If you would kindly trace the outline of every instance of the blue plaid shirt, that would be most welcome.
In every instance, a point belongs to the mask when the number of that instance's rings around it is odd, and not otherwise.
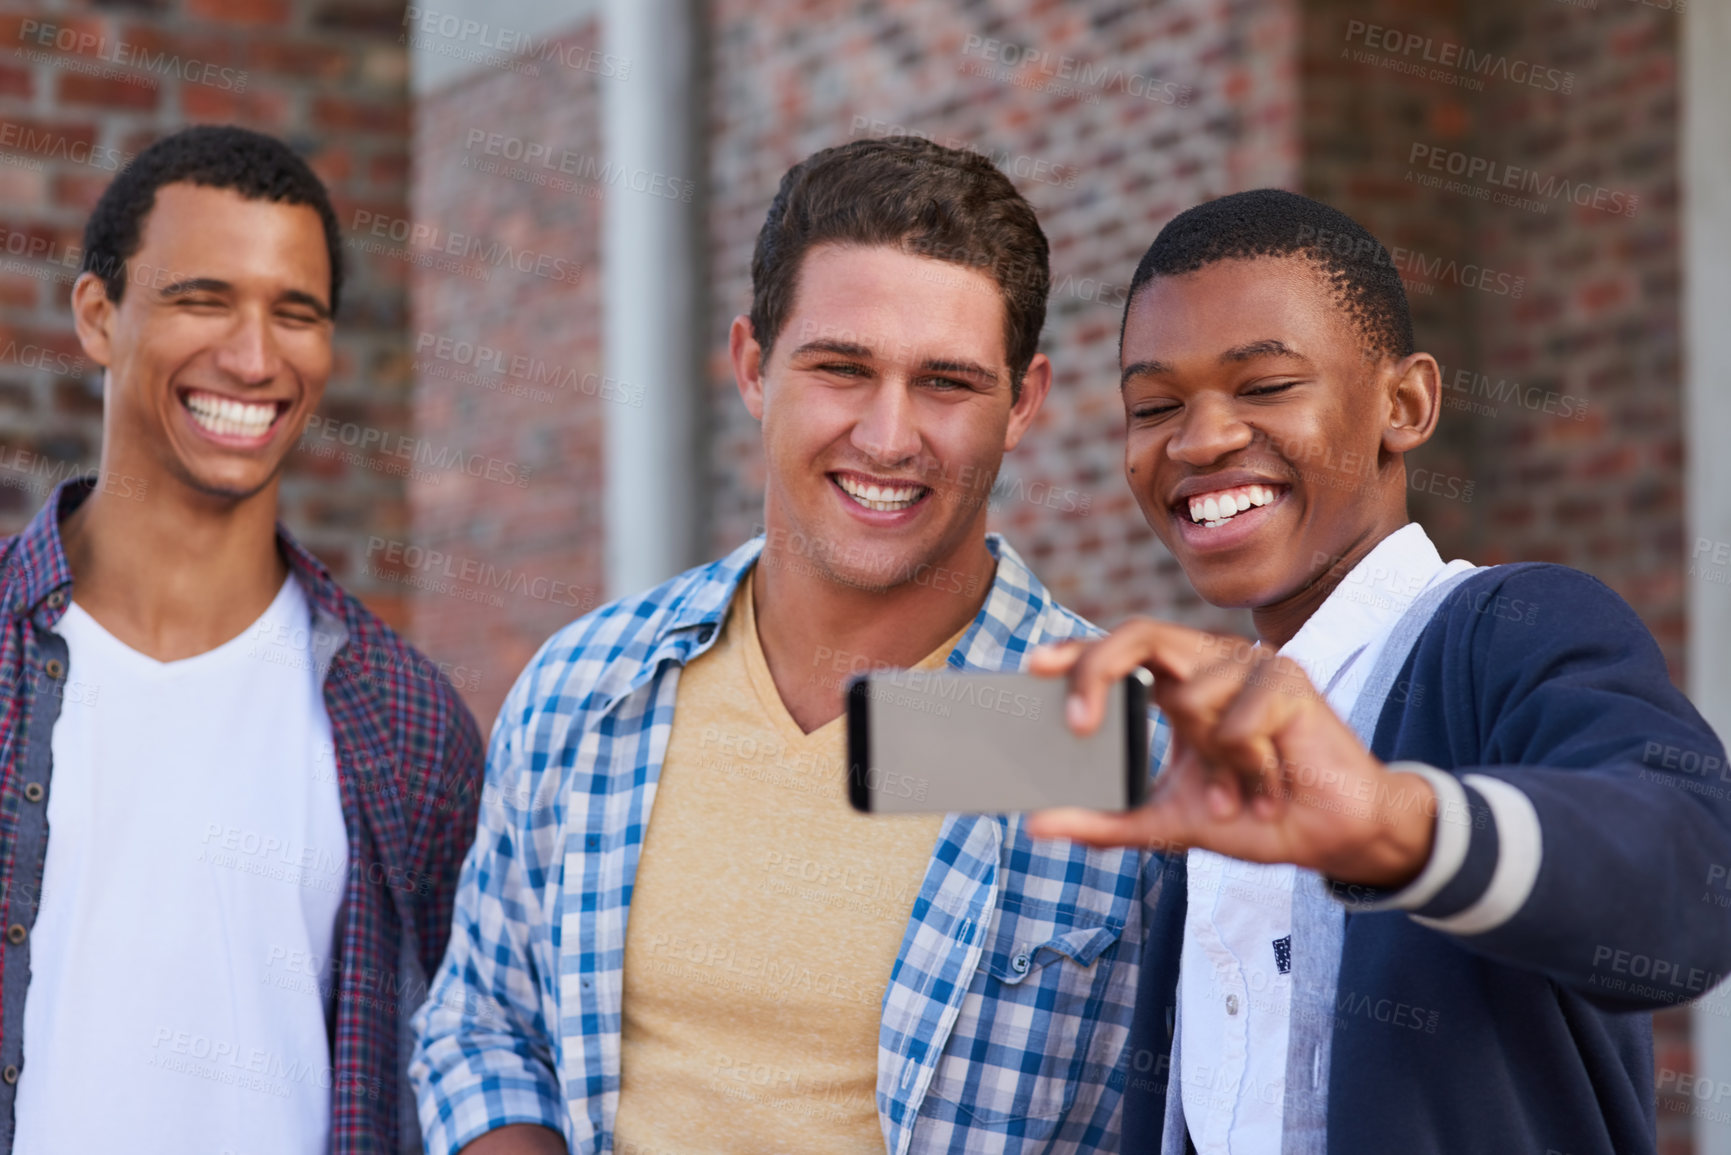
[[[448,1155],[489,1130],[513,1123],[537,1123],[562,1133],[574,1153],[610,1152],[619,1091],[623,968],[629,905],[654,791],[667,747],[682,666],[712,645],[737,588],[761,552],[761,537],[642,596],[604,606],[557,633],[529,664],[505,702],[492,738],[478,837],[463,867],[450,946],[416,1025],[419,1036],[411,1067],[429,1154]],[[1162,869],[1157,856],[1030,839],[1018,817],[949,816],[944,821],[883,999],[876,1100],[888,1155],[935,1152],[1117,1151],[1123,1088],[1135,1074],[1126,1045],[1146,925]],[[1018,670],[1036,644],[1098,632],[1054,601],[1011,548],[992,536],[997,572],[983,607],[948,659],[953,669]],[[1157,720],[1153,747],[1163,754],[1168,733]]]

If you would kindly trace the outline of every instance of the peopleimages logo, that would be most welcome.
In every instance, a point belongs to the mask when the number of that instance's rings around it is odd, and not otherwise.
[[[0,148],[24,152],[37,159],[62,161],[115,173],[133,158],[133,153],[75,138],[65,133],[55,132],[9,121],[0,121]]]
[[[1364,260],[1394,268],[1404,278],[1413,274],[1423,279],[1417,284],[1449,283],[1491,294],[1519,299],[1524,292],[1525,278],[1473,263],[1441,258],[1397,246],[1387,249],[1368,236],[1353,237],[1336,230],[1320,229],[1313,225],[1300,225],[1296,236],[1299,243],[1317,248],[1350,260]]]
[[[1191,87],[1110,65],[970,33],[964,41],[962,56],[976,58],[981,65],[971,66],[964,60],[962,74],[990,76],[1029,89],[1072,95],[1083,89],[1109,93],[1114,92],[1155,103],[1188,107],[1195,92]]]
[[[17,365],[27,368],[39,369],[61,376],[83,376],[90,366],[82,356],[74,356],[36,344],[28,342],[21,343],[11,338],[0,350],[0,364]]]
[[[601,157],[568,149],[555,149],[546,143],[472,127],[466,134],[465,152],[517,163],[525,170],[545,170],[533,175],[564,174],[595,185],[622,188],[647,195],[690,203],[695,193],[696,183],[641,169],[629,170]],[[485,160],[475,161],[471,155],[466,155],[462,166],[512,176],[515,170],[508,166],[489,165]]]
[[[1575,74],[1495,53],[1481,53],[1459,43],[1356,20],[1348,20],[1344,39],[1363,48],[1392,54],[1408,66],[1397,70],[1482,91],[1484,78],[1495,78],[1549,92],[1572,93]],[[1343,49],[1341,54],[1357,62],[1388,66],[1389,62],[1350,48]],[[1470,79],[1478,83],[1462,83]]]
[[[1434,172],[1462,178],[1468,185],[1452,181],[1445,185],[1440,178],[1409,170],[1405,180],[1451,191],[1462,191],[1478,199],[1546,212],[1550,206],[1543,202],[1560,200],[1616,215],[1632,216],[1638,206],[1638,196],[1588,183],[1541,175],[1539,171],[1414,141],[1409,152],[1409,165],[1420,165]],[[1538,199],[1529,201],[1504,192],[1506,188]]]
[[[1588,411],[1588,401],[1572,395],[1528,385],[1468,369],[1456,368],[1452,370],[1439,364],[1439,377],[1445,406],[1494,417],[1499,411],[1497,406],[1511,403],[1529,411],[1577,421],[1585,421]]]
[[[424,577],[443,578],[493,590],[501,590],[519,597],[550,602],[584,611],[599,603],[596,591],[559,580],[529,575],[510,567],[501,568],[478,559],[375,536],[370,536],[363,565],[373,569],[369,576],[392,577],[394,572],[405,571]],[[377,564],[380,556],[390,566],[388,571]],[[430,592],[447,592],[441,588]]]
[[[153,53],[142,44],[110,39],[85,30],[27,18],[20,22],[16,39],[31,47],[15,49],[14,56],[42,63],[56,63],[39,49],[102,61],[237,93],[245,93],[249,73],[163,50]],[[99,72],[94,74],[154,90],[159,86],[153,78]]]
[[[492,24],[414,5],[407,5],[403,21],[405,31],[397,42],[470,63],[485,64],[531,76],[539,75],[538,63],[548,63],[610,79],[629,80],[631,61],[550,36],[537,37],[525,31]]]
[[[423,439],[353,422],[344,422],[314,414],[309,416],[300,440],[301,447],[322,456],[330,456],[329,447],[318,446],[317,441],[335,442],[355,450],[358,455],[376,453],[437,470],[459,472],[470,477],[522,488],[527,487],[531,470],[529,466],[476,453],[468,453],[449,445],[438,445]]]
[[[517,248],[503,242],[445,229],[437,224],[381,215],[362,209],[353,210],[350,228],[363,239],[370,236],[405,246],[405,251],[433,255],[447,255],[461,261],[473,262],[476,269],[507,268],[556,282],[575,283],[584,271],[582,263],[552,254]]]
[[[486,345],[442,336],[422,330],[417,336],[415,350],[418,357],[429,357],[453,365],[473,368],[477,372],[466,382],[489,387],[482,373],[501,375],[535,386],[598,397],[602,400],[643,407],[645,389],[592,371],[580,373],[574,368],[555,365],[543,360]],[[417,360],[414,367],[429,376],[452,378],[455,374]],[[553,400],[552,395],[542,390],[526,390],[536,400]]]

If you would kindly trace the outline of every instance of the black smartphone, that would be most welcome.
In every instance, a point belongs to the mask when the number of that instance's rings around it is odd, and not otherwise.
[[[1056,806],[1079,806],[1104,810],[1129,810],[1143,801],[1148,783],[1148,696],[1153,678],[1138,668],[1110,695],[1104,722],[1089,738],[1076,737],[1064,718],[1067,681],[1015,672],[967,672],[947,669],[877,671],[852,679],[847,690],[848,788],[851,806],[865,813],[1014,813]]]

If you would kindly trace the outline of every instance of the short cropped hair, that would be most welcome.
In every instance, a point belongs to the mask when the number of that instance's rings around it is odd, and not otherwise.
[[[752,262],[753,296],[750,317],[753,334],[767,356],[793,307],[803,255],[825,243],[896,247],[908,253],[985,271],[997,282],[1005,307],[1005,347],[1015,393],[1034,356],[1045,316],[1050,277],[1048,243],[1029,204],[987,157],[975,152],[944,147],[921,137],[903,135],[853,141],[815,153],[786,172],[757,239]]]
[[[1348,314],[1370,352],[1400,359],[1413,352],[1415,342],[1406,292],[1388,250],[1351,217],[1320,201],[1284,190],[1262,189],[1223,196],[1182,212],[1163,228],[1139,263],[1131,283],[1126,312],[1140,290],[1156,277],[1191,273],[1221,260],[1266,257],[1300,257],[1312,262],[1330,284],[1335,302]]]
[[[145,218],[153,207],[157,189],[168,184],[181,183],[234,191],[247,199],[309,206],[319,214],[324,230],[330,267],[329,304],[333,314],[337,308],[343,276],[339,227],[326,188],[304,160],[279,139],[235,126],[193,126],[156,141],[133,158],[103,192],[85,227],[82,269],[100,276],[109,300],[120,303],[127,280],[126,262],[139,250]]]

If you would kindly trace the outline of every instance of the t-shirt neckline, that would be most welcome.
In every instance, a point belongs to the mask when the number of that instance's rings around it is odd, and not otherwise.
[[[198,669],[203,665],[219,662],[251,639],[263,639],[273,621],[289,622],[294,615],[293,607],[299,588],[295,577],[291,572],[263,613],[238,634],[206,651],[180,659],[160,661],[134,648],[117,637],[74,600],[69,603],[58,629],[64,631],[68,618],[83,640],[94,640],[113,657],[132,664],[151,674],[168,676]],[[295,640],[291,631],[291,648],[303,648],[292,644]]]
[[[775,727],[789,742],[803,744],[826,741],[833,727],[845,726],[846,710],[808,733],[793,718],[777,689],[756,630],[753,573],[748,570],[729,608],[723,627],[740,630],[736,644],[742,645],[745,670],[760,706]],[[913,669],[928,670],[941,668],[974,621],[970,619],[954,634],[914,665]]]

